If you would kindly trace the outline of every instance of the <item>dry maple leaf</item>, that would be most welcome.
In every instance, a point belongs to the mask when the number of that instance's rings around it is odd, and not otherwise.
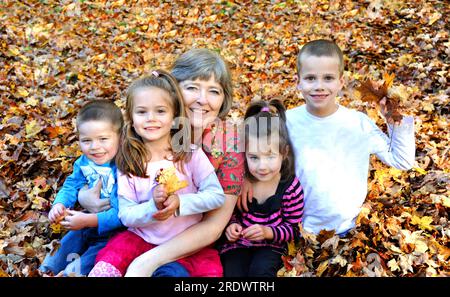
[[[400,114],[399,109],[400,108],[398,99],[389,97],[388,93],[388,89],[392,86],[395,75],[386,73],[383,76],[383,83],[380,87],[375,82],[370,79],[366,79],[362,82],[358,80],[359,84],[355,89],[360,93],[360,100],[367,102],[373,102],[379,104],[382,99],[386,97],[386,111],[385,116],[388,122],[399,122],[402,120],[403,116]]]
[[[184,180],[179,180],[174,167],[165,168],[165,169],[161,168],[155,177],[155,181],[159,184],[161,184],[165,185],[167,191],[169,196],[176,192],[176,191],[185,187],[188,185],[188,182]]]
[[[53,223],[49,225],[50,229],[51,229],[52,233],[57,234],[62,233],[64,231],[64,227],[58,222],[59,223]]]
[[[291,256],[282,255],[281,258],[283,262],[285,268],[288,272],[292,270],[293,266],[294,265],[291,265],[290,261],[291,261],[293,257]]]

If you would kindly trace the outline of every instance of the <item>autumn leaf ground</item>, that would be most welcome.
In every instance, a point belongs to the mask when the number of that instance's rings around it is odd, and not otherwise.
[[[232,70],[235,90],[232,116],[240,116],[250,100],[276,98],[284,99],[288,109],[303,103],[295,88],[295,57],[299,48],[307,41],[319,38],[333,38],[342,48],[345,55],[347,87],[341,97],[341,104],[367,113],[385,130],[385,125],[375,106],[355,99],[353,89],[355,80],[367,76],[379,81],[385,72],[395,74],[394,89],[406,112],[415,116],[417,161],[414,169],[404,172],[386,167],[374,158],[371,163],[367,198],[358,220],[358,227],[342,240],[330,232],[324,232],[317,236],[304,233],[300,246],[290,246],[289,255],[284,256],[285,266],[278,274],[283,276],[449,276],[449,208],[449,60],[450,48],[448,28],[449,8],[447,1],[290,1],[282,2],[250,1],[196,1],[194,5],[186,2],[130,1],[6,1],[0,2],[0,276],[37,276],[36,270],[45,255],[61,236],[58,230],[49,226],[47,214],[57,190],[62,184],[79,152],[73,125],[74,116],[82,104],[92,99],[107,98],[124,107],[124,91],[130,82],[152,68],[168,68],[175,57],[191,47],[205,47],[218,51],[229,63]]]

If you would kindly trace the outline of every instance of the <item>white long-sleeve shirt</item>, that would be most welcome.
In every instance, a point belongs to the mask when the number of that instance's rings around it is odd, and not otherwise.
[[[367,192],[367,183],[370,155],[375,154],[386,164],[396,168],[406,170],[412,168],[415,160],[414,119],[410,117],[405,117],[400,125],[395,127],[392,135],[392,126],[388,125],[389,134],[393,136],[391,146],[390,140],[376,125],[370,118],[363,113],[340,106],[336,112],[329,116],[322,118],[314,116],[306,110],[306,105],[298,107],[287,111],[287,126],[295,157],[295,166],[296,174],[304,188],[305,202],[303,222],[303,226],[308,232],[318,233],[323,229],[335,229],[338,234],[347,231],[355,226],[355,220],[365,199]]]

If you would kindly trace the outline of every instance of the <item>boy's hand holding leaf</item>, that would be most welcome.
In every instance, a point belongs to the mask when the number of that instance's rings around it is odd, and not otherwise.
[[[362,82],[358,80],[359,84],[355,89],[359,94],[359,99],[365,102],[373,102],[379,104],[381,113],[389,124],[400,124],[402,120],[403,116],[400,112],[400,102],[399,98],[395,98],[389,94],[389,90],[393,84],[393,82],[395,75],[386,73],[383,76],[383,84],[380,86],[374,81],[370,79],[366,79]]]

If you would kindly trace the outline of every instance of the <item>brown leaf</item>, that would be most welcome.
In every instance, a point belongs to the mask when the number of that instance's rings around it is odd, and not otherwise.
[[[361,84],[355,88],[360,94],[360,100],[364,101],[365,102],[370,102],[379,103],[379,102],[383,97],[387,96],[387,88],[384,87],[378,88],[373,80],[367,79],[363,81],[357,81]]]
[[[335,230],[326,230],[324,229],[320,231],[317,237],[317,241],[318,240],[320,244],[322,244],[327,240],[334,236],[335,234]]]
[[[402,120],[402,116],[398,109],[400,109],[399,102],[399,98],[393,98],[389,97],[388,93],[388,89],[392,86],[395,75],[393,74],[384,73],[383,77],[384,81],[382,85],[380,86],[375,82],[370,79],[366,79],[362,82],[358,80],[359,85],[354,89],[359,92],[360,99],[364,102],[369,102],[379,104],[382,99],[386,97],[386,112],[385,116],[388,122],[399,122]]]

